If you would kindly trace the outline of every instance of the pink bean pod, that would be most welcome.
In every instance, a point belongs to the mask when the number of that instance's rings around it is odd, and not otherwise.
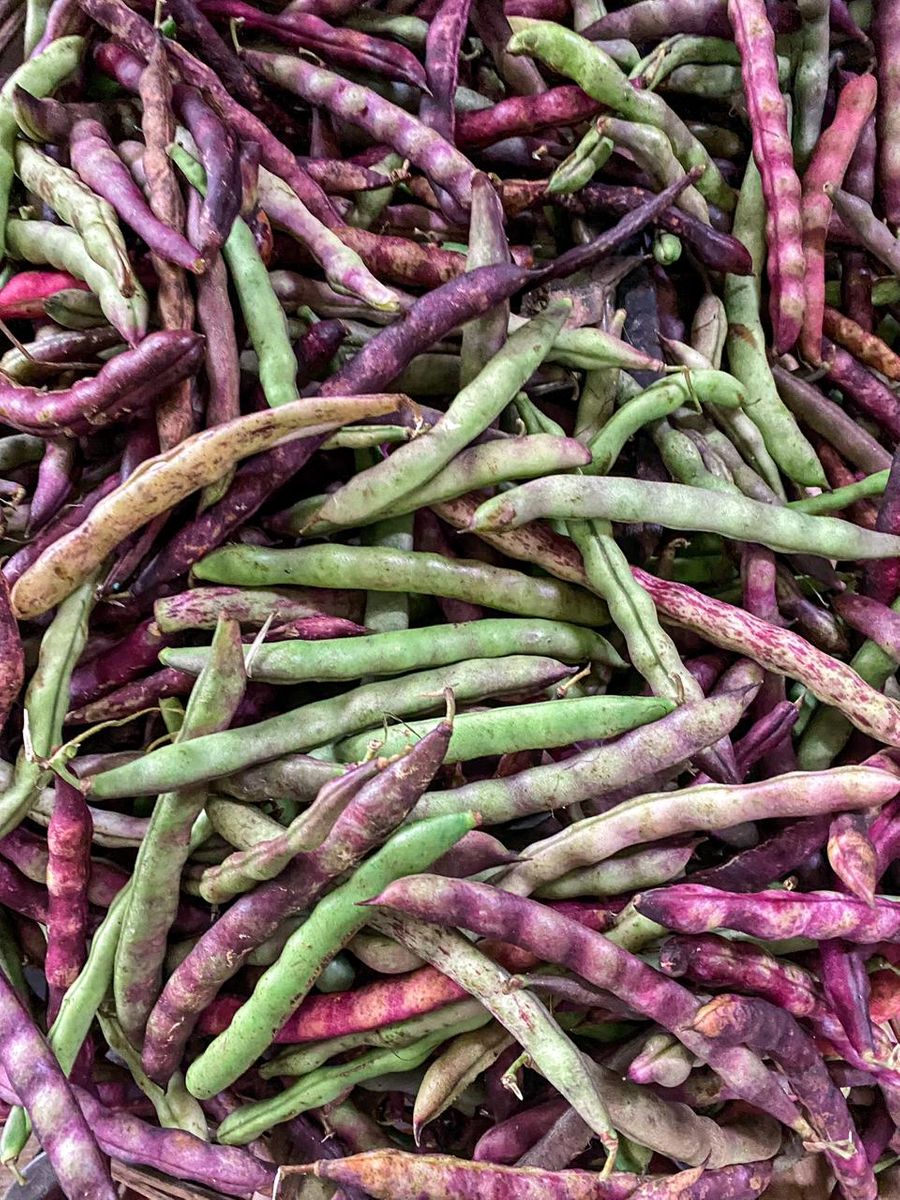
[[[785,103],[778,85],[774,33],[767,14],[764,0],[728,0],[727,13],[741,57],[741,69],[753,143],[753,155],[761,177],[767,212],[768,274],[771,289],[770,309],[776,353],[784,353],[794,345],[801,331],[805,307],[804,283],[805,259],[802,239],[801,186],[794,167]]]
[[[825,304],[825,246],[828,221],[832,208],[829,198],[822,190],[825,183],[840,185],[849,166],[854,150],[875,107],[877,86],[874,76],[862,75],[851,78],[840,92],[832,125],[821,134],[803,178],[801,208],[802,214],[806,304],[800,338],[800,349],[806,360],[815,364],[821,360],[822,328]]]
[[[83,795],[77,788],[62,780],[57,780],[55,800],[47,836],[48,844],[47,883],[48,897],[48,941],[45,970],[49,991],[49,1022],[54,1019],[62,997],[78,975],[85,960],[88,917],[88,893],[91,864],[92,819]]]
[[[0,316],[6,319],[41,317],[46,299],[61,291],[73,289],[89,291],[87,284],[65,272],[55,271],[27,270],[16,273],[0,290]]]
[[[872,905],[837,892],[811,892],[803,893],[772,891],[744,894],[726,892],[704,885],[685,883],[643,893],[634,901],[640,912],[668,928],[687,933],[701,933],[727,927],[763,939],[805,937],[820,940],[838,938],[861,944],[894,939],[900,931],[900,903],[879,896]]]

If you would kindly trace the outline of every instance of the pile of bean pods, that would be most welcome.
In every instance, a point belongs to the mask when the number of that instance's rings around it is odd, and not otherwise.
[[[69,1200],[260,1198],[304,1200],[897,1200],[900,1195],[900,214],[900,3],[896,0],[268,0],[0,0],[0,44],[13,68],[0,89],[0,1105],[0,1162],[12,1170],[37,1139]]]

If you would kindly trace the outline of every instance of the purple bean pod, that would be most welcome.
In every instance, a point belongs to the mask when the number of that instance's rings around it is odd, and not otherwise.
[[[118,1161],[151,1168],[170,1178],[192,1181],[230,1196],[247,1197],[258,1191],[268,1195],[275,1183],[275,1168],[241,1147],[212,1144],[180,1129],[160,1128],[126,1112],[110,1110],[83,1089],[75,1088],[75,1094],[80,1108],[103,1150]],[[101,1193],[89,1193],[94,1200],[101,1200]]]
[[[116,153],[111,138],[98,120],[79,120],[74,124],[69,144],[72,166],[82,180],[111,204],[122,220],[137,232],[152,250],[168,261],[196,274],[202,272],[204,264],[201,255],[178,231],[161,221],[154,215],[128,169]]]
[[[195,681],[194,675],[171,668],[163,668],[147,676],[132,680],[95,700],[68,712],[65,719],[67,724],[93,724],[120,719],[157,706],[159,700],[169,697],[189,695]]]
[[[203,0],[199,7],[212,15],[240,21],[250,29],[258,29],[281,42],[308,51],[324,60],[346,68],[371,73],[385,79],[392,79],[416,88],[425,88],[426,73],[414,54],[403,46],[350,28],[337,28],[314,14],[286,11],[276,14],[267,13],[242,0]],[[445,55],[455,62],[457,55],[451,46],[445,46]]]
[[[105,648],[94,657],[76,667],[72,675],[69,700],[72,708],[77,709],[138,677],[146,670],[157,663],[159,651],[171,643],[171,638],[162,633],[154,621],[149,619],[142,622],[131,632],[112,646]]]
[[[49,993],[48,1024],[55,1018],[62,997],[78,975],[85,960],[88,920],[88,889],[91,867],[92,818],[81,790],[62,780],[57,780],[53,810],[47,834],[48,858],[46,874],[48,897],[47,951],[44,968]]]
[[[227,126],[204,101],[195,88],[176,88],[174,99],[178,112],[195,141],[206,176],[206,193],[201,202],[196,241],[198,252],[205,258],[213,258],[226,239],[241,208],[243,191],[240,168],[241,159],[234,138]]]
[[[141,411],[176,383],[189,377],[196,370],[202,355],[202,340],[192,332],[161,331],[149,334],[135,347],[107,362],[96,376],[78,381],[69,388],[48,392],[0,380],[0,421],[22,431],[45,436],[56,435],[83,436],[116,419],[122,419]]]
[[[240,361],[234,315],[228,289],[228,273],[221,255],[215,254],[209,261],[205,273],[198,278],[196,286],[197,318],[199,327],[205,336],[205,370],[207,383],[206,416],[207,427],[234,419],[240,415]],[[187,230],[190,236],[200,244],[207,241],[201,224],[203,216],[202,200],[192,188],[188,200]]]
[[[324,107],[358,125],[377,141],[383,141],[417,165],[432,182],[448,192],[456,205],[467,211],[471,200],[471,187],[475,169],[468,159],[442,137],[389,101],[383,99],[370,89],[350,83],[332,72],[295,57],[247,50],[244,57],[248,65],[265,79],[299,96],[308,103]]]
[[[466,30],[472,0],[443,0],[429,24],[425,47],[425,73],[430,94],[423,95],[420,105],[419,114],[421,120],[451,144],[457,144],[455,124],[455,98],[457,87],[459,56]]]
[[[729,1166],[713,1170],[707,1170],[701,1167],[691,1168],[666,1177],[651,1179],[641,1183],[632,1195],[632,1200],[754,1200],[766,1191],[772,1179],[774,1169],[771,1162],[759,1162],[750,1164]]]
[[[866,595],[887,605],[892,603],[900,593],[900,558],[891,558],[877,564],[866,564],[864,576],[864,590]],[[900,454],[895,452],[891,467],[887,485],[880,502],[875,526],[876,530],[892,533],[900,529]]]
[[[728,234],[714,229],[679,208],[672,207],[653,219],[660,227],[683,238],[704,265],[714,270],[743,275],[752,274],[752,264],[749,253],[740,241]],[[591,183],[571,197],[556,197],[557,202],[569,211],[589,216],[596,212],[611,212],[623,215],[646,203],[649,194],[643,188],[597,183]]]
[[[549,1100],[517,1112],[504,1121],[490,1128],[477,1142],[472,1153],[472,1161],[482,1161],[497,1164],[515,1164],[537,1141],[548,1125],[557,1119],[570,1107],[567,1101],[561,1097],[555,1097]]]
[[[180,1062],[185,1045],[202,1013],[226,982],[240,969],[253,949],[271,936],[286,917],[307,907],[332,883],[333,879],[382,842],[403,819],[442,764],[451,733],[450,723],[442,722],[416,744],[412,751],[359,788],[316,851],[298,854],[279,876],[265,883],[233,904],[198,942],[187,957],[169,977],[147,1023],[143,1052],[144,1067],[151,1078],[167,1081]]]
[[[733,1048],[726,1054],[708,1038],[697,1039],[689,1029],[701,1005],[692,994],[601,935],[537,902],[483,884],[418,874],[393,883],[372,902],[444,926],[456,926],[488,937],[498,937],[538,954],[542,959],[566,966],[588,981],[609,990],[633,1009],[675,1033],[691,1052],[712,1066],[735,1092],[790,1126],[802,1130],[807,1126],[776,1080],[754,1054]]]
[[[827,377],[858,408],[891,436],[894,441],[900,439],[900,401],[890,388],[846,351],[823,337],[822,342],[822,357],[828,368]]]
[[[72,492],[76,458],[76,447],[72,440],[63,438],[48,441],[38,471],[38,478],[31,500],[28,524],[29,534],[39,529],[55,516]]]
[[[787,824],[768,839],[738,854],[726,863],[690,874],[690,881],[733,892],[755,891],[781,879],[804,864],[826,844],[831,821],[829,814],[820,814]]]
[[[0,971],[0,1040],[7,1101],[21,1104],[27,1111],[36,1134],[53,1167],[60,1185],[69,1200],[116,1200],[118,1193],[98,1144],[96,1123],[83,1115],[72,1089],[50,1049],[4,974]]]
[[[819,944],[820,977],[826,1001],[841,1024],[854,1050],[861,1056],[875,1056],[875,1047],[873,1027],[869,1012],[869,986],[865,963],[868,954],[840,941],[829,940]]]
[[[827,846],[827,856],[833,871],[842,884],[852,895],[869,904],[873,903],[878,878],[877,863],[877,853],[868,834],[868,821],[863,813],[846,813],[837,815],[832,821]]]
[[[800,893],[780,891],[740,894],[692,883],[684,883],[643,893],[634,900],[639,912],[668,928],[688,933],[703,933],[719,928],[732,929],[765,939],[804,937],[817,941],[838,938],[861,944],[891,939],[900,933],[900,903],[879,896],[872,905],[837,892],[816,892]]]
[[[721,995],[705,1006],[693,1021],[692,1027],[718,1042],[748,1046],[775,1059],[786,1073],[792,1089],[805,1108],[822,1143],[822,1147],[847,1200],[876,1200],[877,1184],[842,1094],[832,1081],[815,1045],[789,1013],[763,1000]]]

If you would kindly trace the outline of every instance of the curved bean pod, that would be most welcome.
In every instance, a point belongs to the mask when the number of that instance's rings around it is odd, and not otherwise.
[[[182,1050],[199,1016],[224,983],[243,965],[251,951],[268,939],[287,917],[314,903],[337,876],[356,865],[368,852],[378,847],[405,818],[412,803],[430,782],[443,760],[450,734],[450,724],[442,722],[417,744],[414,750],[365,783],[366,771],[356,772],[355,779],[364,783],[338,818],[322,843],[314,851],[299,854],[279,878],[272,879],[238,901],[209,930],[170,977],[148,1022],[144,1047],[144,1065],[151,1077],[166,1081],[180,1062]]]
[[[528,482],[483,503],[473,517],[472,527],[475,531],[512,529],[545,516],[563,520],[600,518],[628,522],[657,522],[673,529],[704,530],[739,540],[753,540],[780,552],[811,553],[834,559],[888,558],[900,555],[900,539],[833,518],[808,516],[793,509],[769,505],[741,496],[720,494],[713,509],[706,489],[636,479],[563,477]]]
[[[608,474],[627,440],[646,424],[672,414],[689,400],[719,405],[727,409],[737,409],[746,404],[746,393],[740,383],[724,372],[700,370],[687,372],[681,376],[659,381],[634,398],[623,403],[605,425],[599,435],[590,442],[592,461],[584,474]]]
[[[636,1011],[648,1016],[673,1033],[698,1057],[711,1064],[734,1092],[747,1095],[751,1086],[756,1089],[752,1103],[793,1127],[804,1130],[806,1123],[759,1058],[749,1051],[723,1051],[713,1040],[696,1036],[689,1027],[701,1004],[691,993],[599,934],[542,904],[481,884],[420,874],[395,882],[374,903],[416,917],[410,937],[403,917],[376,917],[377,927],[416,948],[437,940],[438,932],[422,922],[427,921],[504,938],[524,948],[534,949],[545,959],[568,966],[585,979],[614,993]]]
[[[333,397],[327,400],[299,400],[272,410],[248,414],[194,435],[170,450],[146,460],[119,488],[102,499],[77,528],[57,540],[25,571],[13,588],[13,604],[20,617],[37,615],[58,603],[128,535],[191,493],[219,478],[235,461],[263,451],[303,429],[319,434],[363,415],[379,415],[395,407],[395,396],[369,396],[357,399]],[[192,334],[191,347],[194,355],[201,353],[200,341]]]
[[[111,139],[100,121],[82,119],[75,123],[71,132],[71,159],[73,168],[89,187],[106,199],[124,221],[139,234],[151,249],[169,261],[195,273],[203,271],[203,261],[194,248],[180,233],[158,219],[147,204],[143,194],[134,182],[130,172],[114,150]]]
[[[484,824],[497,824],[539,812],[562,808],[590,799],[601,800],[609,792],[641,781],[660,769],[677,768],[728,734],[739,721],[750,697],[734,692],[683,704],[664,717],[628,734],[607,746],[592,748],[561,762],[527,769],[509,777],[474,782],[447,791],[427,793],[412,812],[412,819],[450,811],[478,811]]]
[[[129,344],[135,345],[145,336],[149,319],[149,303],[146,293],[135,279],[130,296],[119,290],[112,276],[89,255],[82,239],[73,229],[43,221],[9,219],[6,228],[7,253],[33,263],[48,263],[85,281],[96,295],[106,319],[118,330]]]
[[[703,173],[696,182],[697,189],[708,200],[727,210],[734,208],[734,196],[706,151],[665,101],[653,93],[633,88],[624,73],[601,48],[575,33],[551,22],[533,21],[513,36],[507,48],[510,54],[531,54],[551,68],[572,79],[591,97],[629,119],[661,129],[668,137],[675,153],[685,170],[700,167]]]
[[[390,457],[363,471],[328,497],[317,515],[319,520],[352,525],[382,514],[429,480],[492,423],[543,361],[570,312],[570,301],[558,301],[510,337],[506,344],[468,386],[458,393],[447,411],[437,423],[416,439],[398,447]],[[505,268],[481,268],[492,273]],[[473,277],[474,271],[463,278],[467,281]]]
[[[378,142],[384,142],[419,166],[434,183],[445,189],[464,210],[470,206],[474,166],[444,138],[398,107],[362,85],[354,84],[327,70],[296,57],[246,50],[244,57],[246,62],[265,79],[294,93],[309,103],[321,106],[364,129]]]
[[[600,861],[629,846],[704,829],[726,828],[737,820],[754,820],[772,816],[807,816],[822,812],[857,811],[871,804],[880,805],[900,790],[900,781],[889,773],[866,767],[843,767],[828,771],[801,771],[750,784],[732,785],[710,784],[674,793],[659,792],[640,796],[595,817],[588,818],[541,842],[533,843],[522,855],[522,862],[509,868],[502,878],[502,888],[526,895],[538,886],[573,869]],[[656,895],[669,897],[693,885],[675,885]],[[702,894],[715,893],[714,888],[701,888]]]
[[[500,439],[472,446],[460,453],[426,483],[387,510],[385,517],[399,516],[475,490],[519,478],[533,478],[576,467],[585,467],[590,461],[590,452],[578,440],[538,433],[507,439]],[[318,514],[327,497],[317,496],[302,501],[267,521],[267,527],[277,532],[291,534],[306,530],[311,536],[335,531],[335,525],[320,520]]]
[[[17,87],[39,97],[48,95],[79,67],[86,41],[81,37],[71,36],[56,39],[40,53],[24,62],[9,76],[0,92],[0,230],[5,232],[9,211],[9,199],[15,172],[14,152],[18,129],[14,105],[14,94]],[[0,252],[6,252],[5,233],[0,231]]]
[[[442,855],[477,823],[470,814],[453,814],[401,829],[345,882],[320,901],[300,928],[289,939],[278,961],[267,971],[225,1032],[219,1035],[191,1065],[185,1079],[192,1094],[201,1098],[213,1096],[239,1077],[271,1043],[280,1026],[301,1001],[326,962],[366,923],[368,914],[359,906],[386,886],[387,881],[416,870],[418,863],[429,864]]]

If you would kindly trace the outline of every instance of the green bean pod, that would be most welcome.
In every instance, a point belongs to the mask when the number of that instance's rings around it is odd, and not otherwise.
[[[760,280],[765,256],[765,212],[760,175],[752,157],[748,160],[734,222],[733,235],[741,240],[752,255],[754,273],[748,276],[726,275],[724,289],[724,300],[728,323],[727,352],[731,370],[754,400],[745,411],[759,429],[771,457],[788,477],[800,485],[827,488],[828,483],[816,453],[778,393],[766,355],[766,338],[760,318],[761,298]]]
[[[444,1031],[446,1038],[463,1031],[464,1026],[476,1029],[475,1020],[484,1025],[491,1019],[489,1013],[476,1000],[468,999],[443,1006],[418,1016],[390,1023],[381,1027],[354,1032],[299,1046],[290,1046],[260,1066],[260,1075],[264,1078],[276,1078],[282,1075],[307,1076],[333,1057],[363,1046],[377,1048],[395,1049],[410,1045],[423,1037]]]
[[[0,836],[4,836],[17,827],[28,812],[40,791],[50,781],[51,773],[45,763],[62,743],[63,724],[68,706],[71,675],[87,641],[89,616],[94,603],[97,578],[95,573],[59,606],[41,641],[38,662],[25,694],[24,703],[30,747],[25,746],[18,756],[10,786],[0,796]]]
[[[189,854],[192,827],[201,813],[206,794],[205,788],[160,794],[147,833],[141,844],[130,883],[129,899],[115,961],[114,992],[118,1018],[132,1045],[140,1045],[146,1020],[159,992],[166,940],[178,906],[180,874]],[[176,740],[177,744],[228,727],[247,686],[238,622],[222,619],[217,627],[208,661],[195,684]]]
[[[514,652],[546,655],[568,662],[599,662],[613,667],[626,665],[611,645],[603,637],[583,627],[550,621],[495,618],[452,625],[439,625],[352,638],[286,641],[245,649],[245,658],[252,663],[253,680],[275,683],[355,680],[367,675],[394,675],[474,658],[504,657]],[[164,649],[159,658],[168,666],[197,673],[210,661],[212,650],[208,647]]]
[[[599,434],[590,444],[592,463],[583,472],[588,475],[609,473],[629,438],[645,425],[670,415],[692,400],[736,410],[747,402],[746,392],[739,382],[723,371],[699,370],[659,381],[634,398],[626,401],[609,420]]]
[[[605,623],[607,617],[605,605],[573,586],[530,576],[514,570],[489,566],[477,560],[458,559],[450,561],[437,554],[420,551],[398,551],[385,548],[324,544],[289,550],[275,550],[250,546],[229,546],[213,552],[194,566],[196,578],[246,587],[301,585],[401,592],[443,596],[525,616],[543,617],[591,626]]]
[[[146,293],[136,280],[132,295],[124,294],[106,269],[98,265],[88,252],[83,240],[75,230],[43,221],[11,219],[6,222],[6,249],[12,257],[38,264],[48,263],[83,280],[96,295],[106,320],[117,329],[130,344],[136,344],[148,330],[149,305]]]
[[[459,703],[525,691],[535,692],[561,680],[570,670],[555,660],[536,656],[511,656],[507,658],[478,659],[366,685],[334,697],[318,701],[240,729],[227,730],[174,745],[163,746],[138,759],[90,778],[90,791],[97,797],[155,794],[231,774],[252,765],[333,742],[376,724],[386,710],[398,716],[420,715],[435,710],[445,689],[452,688]]]
[[[0,93],[0,256],[6,253],[5,233],[9,210],[9,199],[15,175],[15,162],[14,157],[18,128],[12,97],[18,86],[36,97],[47,96],[78,68],[85,48],[85,39],[79,35],[55,39],[41,54],[23,63],[6,81]]]
[[[887,486],[890,470],[883,470],[866,476],[862,479],[829,492],[825,492],[788,503],[790,509],[812,515],[819,515],[841,510],[860,500],[883,495]]]
[[[591,457],[581,444],[573,439],[538,433],[521,437],[495,440],[472,446],[463,451],[413,494],[405,497],[387,510],[382,516],[396,516],[474,491],[516,479],[537,478],[557,472],[587,465]],[[340,527],[318,518],[318,514],[327,497],[323,495],[303,499],[268,524],[279,533],[299,534],[302,530],[314,537],[334,532]]]
[[[74,228],[83,241],[85,249],[94,262],[111,276],[120,292],[126,297],[135,294],[140,286],[135,276],[117,216],[111,205],[83,183],[74,172],[51,159],[28,142],[18,141],[15,147],[16,172],[24,185],[46,202],[64,222]]]
[[[602,135],[596,127],[592,125],[582,137],[576,147],[556,168],[548,181],[547,192],[552,195],[564,195],[576,192],[589,183],[596,173],[605,165],[615,148],[614,144],[610,137]]]
[[[343,525],[364,523],[392,508],[402,498],[414,493],[491,424],[544,360],[571,310],[571,301],[556,301],[515,333],[469,385],[459,392],[442,418],[418,438],[397,448],[390,457],[356,476],[329,496],[319,513],[319,519]]]
[[[661,187],[667,187],[683,177],[685,173],[674,152],[670,140],[662,130],[651,126],[606,115],[601,117],[595,122],[598,133],[609,138],[612,142],[628,151],[638,166],[659,183]],[[687,186],[678,199],[677,206],[707,225],[710,221],[708,205],[695,186]]]
[[[737,494],[720,496],[712,506],[706,490],[683,485],[614,477],[589,479],[569,476],[556,479],[529,482],[484,502],[476,512],[472,527],[478,530],[511,529],[543,517],[566,520],[601,518],[620,522],[656,522],[673,529],[710,532],[738,540],[756,542],[780,552],[817,555],[838,560],[891,558],[900,554],[900,538],[826,516],[811,516],[793,509],[761,503]]]
[[[475,827],[476,819],[470,814],[454,814],[402,828],[379,850],[355,870],[348,880],[320,901],[305,922],[287,942],[279,960],[261,977],[249,999],[235,1015],[227,1029],[215,1039],[189,1067],[186,1080],[189,1091],[200,1099],[211,1097],[230,1085],[268,1048],[283,1023],[306,995],[320,972],[337,951],[365,924],[370,915],[361,903],[375,897],[390,881],[421,870],[451,848],[464,834]]]
[[[671,108],[658,96],[651,92],[634,88],[624,73],[599,46],[554,22],[535,20],[514,35],[506,48],[510,54],[532,54],[553,70],[575,81],[593,98],[627,119],[660,129],[666,134],[679,161],[686,171],[696,165],[704,171],[696,185],[699,192],[709,201],[729,211],[734,208],[734,195],[705,149]]]
[[[473,1029],[491,1018],[485,1013],[460,1022],[456,1029],[446,1029],[431,1033],[409,1043],[372,1049],[345,1063],[321,1067],[304,1076],[275,1096],[243,1106],[227,1116],[218,1128],[217,1141],[229,1145],[244,1145],[263,1134],[274,1126],[290,1120],[304,1112],[329,1104],[355,1085],[391,1073],[411,1070],[421,1065],[438,1046],[454,1035]]]
[[[544,749],[567,745],[580,741],[605,739],[656,720],[672,710],[675,704],[663,698],[615,696],[574,697],[531,704],[457,714],[445,762],[451,763],[531,749]],[[429,722],[413,722],[395,726],[385,734],[373,731],[355,736],[335,746],[336,757],[343,762],[360,761],[372,744],[377,745],[379,754],[390,756],[401,751],[409,742],[428,731]]]
[[[296,382],[297,363],[288,333],[286,317],[272,287],[266,267],[258,251],[252,231],[239,216],[233,223],[222,250],[235,290],[250,340],[258,356],[260,384],[267,401],[273,408],[300,398]],[[182,147],[175,145],[169,148],[172,159],[192,185],[204,196],[206,191],[206,177],[202,166]]]

